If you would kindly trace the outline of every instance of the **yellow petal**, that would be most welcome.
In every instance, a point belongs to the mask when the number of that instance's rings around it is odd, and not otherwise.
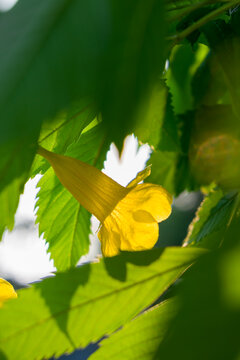
[[[129,190],[125,188],[103,173],[98,169],[77,159],[57,154],[50,152],[43,148],[39,147],[38,152],[41,155],[50,163],[54,170],[56,175],[62,184],[79,202],[82,206],[97,217],[102,222],[111,212],[120,199],[124,197]]]
[[[158,223],[166,219],[171,214],[171,207],[172,197],[165,189],[160,186],[151,184],[140,184],[135,187],[122,199],[119,202],[112,212],[104,221],[98,235],[101,242],[103,255],[106,256],[113,256],[119,253],[120,250],[125,251],[130,251],[150,249],[154,246],[158,239],[159,230],[158,229]]]
[[[8,282],[5,280],[0,278],[0,307],[2,306],[3,302],[9,299],[13,298],[17,298],[17,294],[14,289],[12,285]]]
[[[135,186],[139,183],[144,180],[149,176],[150,176],[151,172],[151,165],[148,165],[145,169],[137,173],[137,176],[127,185],[127,189],[128,188]]]

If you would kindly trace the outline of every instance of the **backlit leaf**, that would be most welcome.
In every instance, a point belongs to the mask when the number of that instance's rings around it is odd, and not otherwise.
[[[155,307],[151,308],[144,313],[125,325],[122,329],[113,334],[108,338],[103,340],[100,344],[100,348],[88,359],[92,360],[110,359],[113,360],[133,360],[138,359],[147,360],[151,360],[164,336],[166,334],[170,320],[174,317],[177,311],[177,302],[170,300],[160,304]]]
[[[113,332],[156,300],[180,275],[192,263],[204,252],[200,249],[194,248],[173,248],[155,249],[148,251],[133,253],[124,253],[96,264],[89,264],[58,274],[54,277],[46,279],[18,292],[18,299],[8,302],[0,311],[0,350],[10,360],[23,360],[48,358],[53,355],[58,356],[67,351],[71,351],[75,348],[85,346],[92,341],[98,340],[107,333]]]
[[[52,168],[49,168],[38,184],[40,188],[38,195],[38,200],[36,206],[38,206],[37,217],[37,221],[39,224],[39,234],[44,233],[44,237],[49,244],[49,251],[54,261],[54,265],[60,270],[64,270],[76,264],[82,255],[88,253],[89,243],[90,221],[91,216],[66,189],[62,185],[56,176]],[[70,146],[65,154],[81,160],[101,169],[103,166],[103,162],[110,143],[105,141],[105,136],[100,126],[97,126],[81,135],[78,141]]]
[[[184,241],[185,245],[197,246],[211,248],[215,248],[219,247],[224,237],[227,227],[229,221],[232,215],[235,206],[236,194],[235,192],[224,195],[221,189],[217,189],[219,190],[212,191],[206,196],[198,210],[196,216],[190,225],[188,235]]]

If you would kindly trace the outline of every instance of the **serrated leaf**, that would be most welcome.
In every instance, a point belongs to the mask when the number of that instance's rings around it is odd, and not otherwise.
[[[199,208],[195,217],[189,227],[188,234],[184,242],[185,245],[206,247],[209,248],[217,248],[221,243],[225,234],[225,230],[227,227],[228,222],[232,214],[235,204],[236,194],[234,193],[224,195],[221,189],[217,189],[219,190],[212,191],[205,198]]]
[[[112,360],[134,360],[138,359],[147,360],[151,360],[168,329],[168,324],[175,315],[177,311],[177,301],[169,300],[153,308],[151,308],[126,325],[121,329],[100,343],[100,348],[88,358],[91,360],[111,359]]]
[[[14,215],[16,211],[18,206],[19,198],[21,191],[21,181],[20,184],[18,179],[15,179],[12,183],[5,187],[0,194],[0,239],[2,238],[3,232],[4,232],[6,228],[11,231],[13,229],[14,223]]]
[[[172,95],[172,102],[174,109],[175,114],[182,114],[188,111],[193,109],[193,105],[192,85],[191,85],[193,77],[199,67],[205,58],[208,50],[205,46],[199,45],[195,51],[194,51],[190,45],[178,45],[174,47],[170,60],[169,68],[166,74],[167,84],[169,88]]]
[[[37,217],[37,221],[39,224],[39,234],[44,233],[44,237],[49,244],[49,251],[56,267],[60,270],[64,270],[70,267],[75,266],[81,256],[88,252],[89,244],[90,220],[91,216],[78,202],[62,185],[54,173],[53,169],[49,168],[37,185],[41,188],[38,194],[38,200],[35,206],[38,206]],[[82,134],[78,141],[70,146],[65,154],[72,157],[77,158],[81,160],[97,167],[102,168],[109,145],[105,138],[100,126],[97,126],[92,129]]]
[[[23,360],[48,358],[54,355],[58,356],[67,351],[71,351],[75,348],[85,346],[90,342],[101,338],[104,334],[113,332],[148,306],[162,294],[189,265],[196,261],[203,251],[197,248],[172,248],[155,249],[148,251],[133,253],[124,253],[113,258],[108,258],[97,264],[88,264],[57,275],[36,284],[27,289],[20,290],[16,301],[9,301],[0,311],[0,350],[10,360]]]
[[[177,153],[173,152],[168,152],[154,151],[151,155],[150,159],[147,163],[152,165],[151,169],[151,173],[148,179],[148,182],[153,183],[159,184],[169,191],[171,194],[175,194],[175,175],[177,159]]]
[[[160,137],[157,147],[157,150],[163,151],[167,151],[172,152],[181,150],[180,149],[180,144],[176,118],[173,110],[172,103],[172,97],[170,93],[169,93],[167,97],[167,102],[165,112],[163,119],[163,123],[161,128]]]
[[[196,186],[190,169],[188,155],[193,120],[193,116],[192,112],[188,112],[178,116],[177,120],[178,124],[172,127],[173,134],[171,136],[172,144],[167,144],[164,140],[159,144],[166,149],[168,148],[173,150],[175,146],[175,151],[153,151],[148,164],[152,164],[152,170],[148,181],[159,184],[166,188],[171,194],[177,195],[186,189],[191,190],[195,190]],[[170,126],[165,124],[167,130]],[[169,121],[166,118],[166,123]]]
[[[84,128],[93,120],[96,115],[96,110],[91,102],[87,99],[83,99],[66,111],[64,111],[58,116],[54,120],[43,123],[39,137],[38,144],[46,148],[50,151],[62,153],[66,151],[68,146],[77,140],[81,134]],[[42,157],[36,155],[31,171],[31,175],[33,176],[39,173],[44,173],[50,166],[48,162]]]
[[[18,204],[20,195],[23,191],[24,185],[28,178],[31,165],[35,151],[35,145],[29,145],[30,139],[20,139],[16,141],[8,142],[0,146],[0,240],[5,229],[13,230],[14,217]],[[33,136],[33,144],[34,142],[34,134]]]
[[[162,124],[165,112],[166,103],[167,95],[167,88],[163,81],[158,81],[152,88],[141,103],[137,112],[137,125],[134,131],[134,133],[138,138],[141,142],[146,143],[155,147],[156,148],[159,142]]]

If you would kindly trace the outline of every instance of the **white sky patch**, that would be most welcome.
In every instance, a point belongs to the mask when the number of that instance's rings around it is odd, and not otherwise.
[[[8,11],[16,4],[18,0],[0,0],[0,11],[4,11],[2,12]]]
[[[11,232],[5,232],[2,242],[0,244],[0,277],[16,280],[21,283],[29,283],[50,275],[55,271],[54,265],[47,250],[48,246],[43,238],[38,236],[38,226],[34,225],[36,218],[34,210],[37,192],[36,186],[40,176],[38,176],[33,179],[28,181],[25,187],[24,193],[20,198],[20,203],[15,218],[15,229]],[[149,145],[143,145],[139,147],[137,139],[133,135],[129,135],[125,141],[121,159],[115,145],[111,145],[110,150],[107,154],[107,159],[104,163],[104,172],[122,185],[126,185],[136,176],[137,172],[143,170],[151,152]],[[90,238],[91,243],[88,255],[82,257],[79,263],[81,263],[93,260],[100,252],[100,244],[96,234],[99,224],[98,220],[92,216],[92,234]]]

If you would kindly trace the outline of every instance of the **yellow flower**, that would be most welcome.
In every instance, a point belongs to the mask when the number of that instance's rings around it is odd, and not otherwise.
[[[101,226],[98,236],[101,242],[103,256],[113,256],[119,253],[120,250],[129,251],[149,249],[153,247],[157,240],[159,234],[158,223],[168,218],[171,213],[171,208],[172,196],[161,186],[147,183],[141,184],[137,184],[142,180],[149,175],[149,168],[142,172],[126,187],[122,186],[96,168],[79,160],[66,156],[56,154],[39,147],[38,153],[49,161],[61,183],[79,202],[83,206],[100,220]]]
[[[13,298],[17,298],[17,294],[14,289],[12,285],[7,281],[1,278],[0,279],[0,307],[2,306],[3,302],[9,299]]]

